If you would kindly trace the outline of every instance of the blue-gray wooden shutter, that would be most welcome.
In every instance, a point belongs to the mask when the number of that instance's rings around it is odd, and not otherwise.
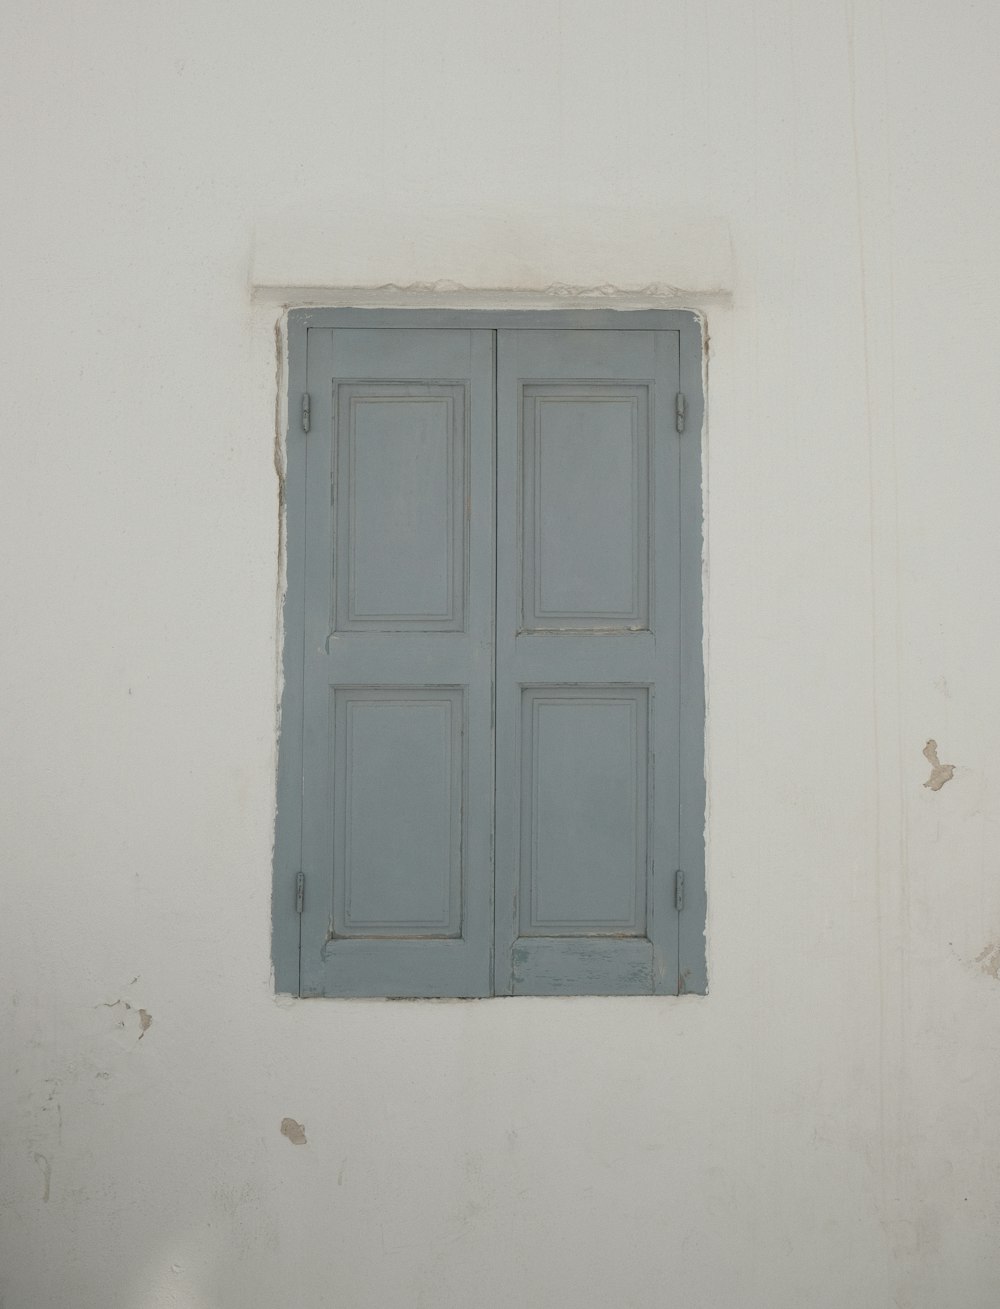
[[[527,330],[497,333],[498,447],[496,766],[496,990],[515,994],[674,993],[678,988],[678,920],[674,879],[679,866],[680,621],[680,442],[674,417],[679,378],[679,333],[671,331]]]
[[[493,767],[492,712],[494,577],[494,334],[487,330],[385,330],[309,328],[306,383],[311,401],[305,484],[302,850],[305,892],[301,923],[301,991],[302,995],[483,996],[491,992]]]

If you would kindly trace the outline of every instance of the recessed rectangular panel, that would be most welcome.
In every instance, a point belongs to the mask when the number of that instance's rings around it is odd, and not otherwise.
[[[462,893],[463,693],[460,688],[337,688],[333,695],[334,859],[333,935],[349,937],[455,937],[461,934]]]
[[[649,625],[649,547],[650,446],[648,386],[615,383],[529,384],[522,389],[522,629],[644,630]]]
[[[342,631],[463,630],[464,620],[466,532],[465,451],[466,387],[433,383],[380,383],[342,383],[338,388],[336,447],[336,592],[334,629]]]
[[[647,870],[648,692],[644,687],[527,687],[522,690],[521,759],[521,827],[519,919],[520,935],[557,936],[641,936],[645,934]]]

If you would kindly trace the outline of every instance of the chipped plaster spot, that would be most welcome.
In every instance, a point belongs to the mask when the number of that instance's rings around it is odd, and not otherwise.
[[[43,1203],[48,1203],[50,1195],[51,1169],[51,1164],[48,1158],[44,1155],[40,1153],[34,1153],[33,1157],[35,1162],[40,1168],[42,1172],[44,1185],[43,1196]]]
[[[994,979],[1000,981],[1000,945],[993,943],[988,943],[976,957],[975,961],[984,973]]]
[[[926,744],[922,752],[924,756],[930,764],[932,769],[930,777],[924,782],[923,786],[937,792],[954,776],[955,766],[951,764],[941,764],[939,760],[937,742],[931,738]]]
[[[131,1012],[135,1012],[139,1020],[140,1028],[139,1041],[153,1023],[152,1015],[143,1008],[135,1009],[130,1002],[119,999],[115,1001],[98,1003],[94,1008],[124,1009],[126,1017]],[[124,1029],[126,1025],[125,1017],[115,1022],[117,1028]]]
[[[282,1120],[280,1130],[282,1135],[286,1137],[293,1145],[303,1145],[307,1144],[307,1139],[305,1133],[304,1126],[292,1118],[287,1117]]]

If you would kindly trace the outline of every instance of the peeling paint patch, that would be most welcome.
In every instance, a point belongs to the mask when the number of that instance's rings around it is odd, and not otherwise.
[[[975,961],[984,973],[996,980],[1000,981],[1000,945],[993,943],[988,943],[976,957]]]
[[[111,1002],[103,1002],[95,1006],[95,1008],[108,1008],[112,1010],[123,1009],[125,1016],[117,1019],[115,1025],[119,1029],[125,1029],[128,1014],[134,1012],[139,1021],[140,1029],[139,1039],[140,1041],[153,1022],[152,1016],[147,1010],[140,1008],[136,1009],[131,1003],[122,999]]]
[[[280,1130],[282,1135],[286,1137],[293,1145],[303,1145],[307,1144],[304,1126],[292,1118],[287,1117],[282,1120]]]
[[[931,765],[931,776],[924,782],[923,786],[937,792],[954,776],[955,766],[951,764],[941,764],[939,760],[937,742],[931,738],[926,744],[922,752],[924,756]]]

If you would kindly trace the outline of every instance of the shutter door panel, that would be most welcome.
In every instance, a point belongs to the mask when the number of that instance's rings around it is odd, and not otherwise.
[[[493,335],[490,331],[322,329],[309,330],[307,367],[313,417],[307,459],[303,837],[302,994],[307,995],[481,996],[491,991],[493,557]]]
[[[521,692],[522,711],[519,766],[521,785],[520,883],[518,903],[519,936],[585,936],[594,934],[644,937],[646,933],[646,810],[648,778],[647,688],[576,687],[524,688]]]
[[[497,993],[674,993],[677,988],[678,915],[673,902],[678,858],[679,558],[679,444],[672,418],[680,364],[677,332],[520,330],[498,332],[498,438],[496,976]]]
[[[521,607],[523,631],[568,629],[635,630],[648,626],[648,473],[649,463],[648,386],[626,387],[616,383],[579,386],[548,385],[522,387],[523,454],[520,479],[523,508]]]

